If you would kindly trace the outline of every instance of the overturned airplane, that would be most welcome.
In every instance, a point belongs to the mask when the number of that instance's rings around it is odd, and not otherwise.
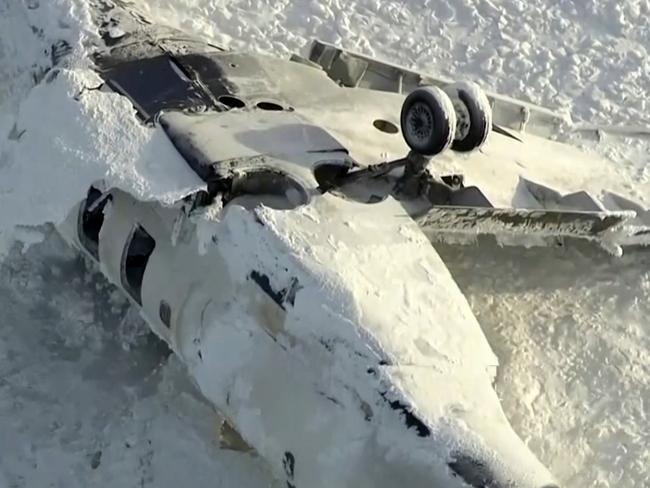
[[[468,304],[430,241],[438,237],[490,234],[510,244],[548,243],[567,238],[589,239],[615,252],[623,246],[642,243],[650,233],[649,213],[617,187],[598,198],[561,170],[567,162],[588,159],[577,150],[546,139],[560,120],[553,112],[483,91],[474,84],[436,79],[315,41],[308,56],[285,59],[228,51],[174,30],[153,25],[124,6],[102,1],[96,10],[105,44],[96,54],[95,65],[107,89],[129,98],[143,123],[159,125],[192,170],[204,181],[206,187],[171,206],[139,201],[122,190],[95,183],[59,229],[65,238],[97,263],[104,274],[130,297],[150,326],[179,355],[203,393],[227,421],[227,427],[266,460],[277,479],[296,488],[388,488],[400,484],[414,488],[555,488],[557,482],[510,427],[492,385],[499,364]]]

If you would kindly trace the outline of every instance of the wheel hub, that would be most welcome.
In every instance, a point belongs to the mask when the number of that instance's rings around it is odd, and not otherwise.
[[[421,102],[415,102],[411,108],[408,115],[408,125],[409,135],[418,142],[424,142],[429,138],[433,131],[433,115],[427,105]]]
[[[461,100],[457,98],[453,98],[452,101],[457,118],[457,123],[455,137],[457,140],[461,140],[465,138],[469,134],[471,122],[470,115],[469,111],[467,107]]]

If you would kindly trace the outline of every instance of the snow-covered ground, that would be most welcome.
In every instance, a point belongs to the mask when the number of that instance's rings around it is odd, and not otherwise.
[[[23,256],[17,248],[5,261],[0,272],[0,303],[3,311],[0,332],[0,485],[4,488],[59,488],[115,487],[179,487],[189,482],[198,488],[228,487],[259,488],[268,486],[269,477],[263,465],[253,458],[219,450],[217,444],[218,423],[213,410],[194,390],[184,369],[159,340],[155,339],[119,293],[96,272],[88,269],[51,229],[44,243],[35,245]]]
[[[650,475],[647,470],[650,457],[649,445],[650,357],[650,256],[649,252],[629,253],[621,259],[613,259],[601,253],[586,250],[514,249],[485,245],[480,250],[439,246],[439,250],[470,302],[501,362],[498,388],[505,410],[516,429],[566,486],[627,487],[650,486]]]
[[[22,255],[15,247],[0,269],[0,486],[17,487],[65,486],[175,486],[190,482],[195,486],[260,487],[271,484],[260,461],[215,448],[214,414],[190,385],[181,366],[145,333],[144,327],[105,281],[84,267],[56,236],[47,231],[45,240]],[[587,247],[572,250],[502,249],[486,244],[476,248],[438,247],[468,298],[502,364],[497,388],[514,427],[567,487],[650,487],[650,423],[650,254],[632,251],[619,261]],[[648,123],[646,93],[650,78],[650,5],[637,0],[516,0],[378,1],[136,0],[137,7],[153,19],[199,33],[232,47],[283,54],[303,50],[312,36],[422,70],[457,77],[469,77],[494,90],[568,111],[575,120],[641,125]],[[85,0],[0,0],[0,208],[35,202],[48,211],[73,199],[67,178],[77,174],[73,163],[68,174],[31,175],[25,172],[26,156],[13,144],[28,120],[36,131],[49,123],[72,122],[45,108],[39,124],[24,115],[47,102],[33,86],[52,57],[52,44],[62,37],[69,40],[75,55],[94,39]],[[650,177],[648,142],[607,138],[599,143],[581,142],[591,149],[610,155],[622,174],[643,183]],[[47,146],[60,155],[67,140]],[[10,216],[0,215],[0,239]],[[68,153],[87,164],[83,151]],[[142,153],[128,157],[142,162]],[[88,140],[96,133],[86,127]]]

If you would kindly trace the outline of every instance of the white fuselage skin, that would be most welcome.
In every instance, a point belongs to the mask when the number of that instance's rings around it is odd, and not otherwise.
[[[347,165],[345,152],[305,153],[263,157],[264,164],[287,173],[307,190],[308,202],[289,210],[275,210],[255,204],[256,196],[236,198],[221,209],[202,209],[202,216],[187,218],[180,205],[166,208],[155,202],[140,202],[119,189],[112,189],[97,242],[100,271],[130,296],[150,326],[180,357],[205,396],[268,462],[276,477],[297,488],[393,488],[399,484],[413,488],[521,487],[538,488],[554,486],[552,477],[509,426],[491,384],[497,362],[468,304],[437,253],[399,203],[390,196],[371,205],[319,192],[312,170],[324,161]],[[136,226],[142,226],[156,243],[144,270],[139,301],[125,284],[126,251]],[[70,243],[92,257],[79,237],[81,202],[58,229]]]

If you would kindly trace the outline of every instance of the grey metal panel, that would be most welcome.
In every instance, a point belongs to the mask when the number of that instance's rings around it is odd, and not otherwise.
[[[240,160],[243,166],[252,163],[247,160],[261,156],[278,157],[316,153],[346,152],[345,148],[325,130],[306,121],[294,113],[286,112],[269,112],[262,117],[254,112],[240,111],[233,111],[226,113],[187,114],[179,112],[164,113],[160,118],[160,123],[178,150],[195,172],[207,183],[223,177],[223,171],[230,169]]]

